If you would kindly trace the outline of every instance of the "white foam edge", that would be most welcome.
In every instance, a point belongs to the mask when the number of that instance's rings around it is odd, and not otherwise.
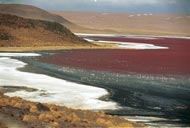
[[[0,57],[29,57],[32,56],[30,57],[35,56],[42,56],[40,54],[34,53],[14,53],[6,52],[2,52],[4,53],[0,53]]]
[[[142,38],[149,39],[147,38],[151,39],[164,38],[173,38],[186,39],[190,39],[190,37],[188,36],[164,36],[150,35],[129,35],[115,34],[94,34],[80,33],[75,33],[75,35],[80,36],[95,36],[110,37],[120,37],[135,38],[140,38],[144,39]]]
[[[123,42],[109,41],[96,41],[96,42],[108,44],[114,44],[118,45],[118,47],[129,49],[140,49],[138,50],[143,49],[170,49],[167,47],[159,46],[153,45],[155,44],[142,43],[128,42]],[[86,40],[90,42],[95,42],[95,41],[90,39],[84,38]]]

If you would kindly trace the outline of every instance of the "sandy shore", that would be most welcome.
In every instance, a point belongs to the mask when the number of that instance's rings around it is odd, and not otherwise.
[[[117,45],[113,44],[104,44],[96,42],[94,46],[88,45],[90,46],[80,46],[76,45],[72,46],[48,46],[32,47],[0,47],[0,51],[17,51],[21,52],[26,51],[41,51],[56,50],[62,50],[77,49],[119,49],[119,47]]]

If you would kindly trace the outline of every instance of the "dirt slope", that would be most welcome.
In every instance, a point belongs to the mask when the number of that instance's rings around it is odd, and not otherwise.
[[[1,14],[0,12],[0,47],[28,47],[49,46],[64,46],[91,45],[82,39],[74,35],[72,32],[62,25],[58,23],[54,22],[38,20],[27,19],[7,14]]]
[[[60,16],[55,14],[52,14],[44,10],[30,5],[14,4],[0,4],[0,13],[10,14],[26,18],[32,19],[36,19],[50,21],[56,22],[67,25],[68,24],[72,24],[71,22]]]

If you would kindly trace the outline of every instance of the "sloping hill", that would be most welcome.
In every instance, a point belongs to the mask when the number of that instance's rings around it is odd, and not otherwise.
[[[29,47],[50,46],[79,46],[90,45],[89,43],[80,38],[76,36],[69,30],[62,25],[58,23],[54,22],[38,20],[27,19],[12,15],[6,14],[1,14],[0,12],[0,47]]]
[[[26,18],[32,19],[36,19],[50,21],[56,22],[66,25],[68,25],[73,24],[71,22],[58,15],[54,14],[52,14],[44,10],[30,5],[14,4],[0,4],[0,13],[10,14]]]
[[[55,12],[49,12],[47,11],[34,6],[29,5],[17,4],[0,4],[0,13],[6,14],[10,14],[25,18],[34,19],[49,21],[56,22],[61,24],[68,28],[73,32],[77,32],[74,30],[77,30],[85,32],[91,31],[91,28],[89,31],[89,28],[81,27],[80,25],[76,24],[73,23],[63,17],[61,16],[63,15],[55,14],[53,13]],[[92,30],[95,31],[97,30]]]

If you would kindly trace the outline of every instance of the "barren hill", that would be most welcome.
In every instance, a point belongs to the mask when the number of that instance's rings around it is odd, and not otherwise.
[[[50,21],[56,22],[66,25],[72,24],[71,22],[58,15],[54,14],[52,14],[44,10],[30,5],[14,4],[0,4],[0,13],[10,14],[15,15],[26,18],[35,19]]]
[[[45,10],[39,8],[31,5],[17,4],[0,4],[0,13],[7,14],[15,15],[21,17],[25,18],[34,19],[42,20],[56,22],[61,24],[68,28],[72,31],[77,30],[83,31],[84,32],[95,31],[99,32],[99,30],[91,29],[92,28],[83,27],[78,24],[71,22],[60,15],[54,14],[54,12],[49,12]]]
[[[76,36],[69,30],[62,25],[58,23],[54,22],[38,20],[27,19],[12,15],[6,14],[1,14],[0,12],[0,47],[28,47],[49,46],[78,46],[91,45],[82,39]]]
[[[76,30],[90,31],[91,29],[83,27],[77,24],[75,24],[73,23],[61,16],[47,11],[37,7],[29,5],[19,4],[0,4],[0,13],[7,14],[15,15],[20,17],[32,19],[42,20],[55,22],[59,23],[63,25],[72,31],[78,29]]]

